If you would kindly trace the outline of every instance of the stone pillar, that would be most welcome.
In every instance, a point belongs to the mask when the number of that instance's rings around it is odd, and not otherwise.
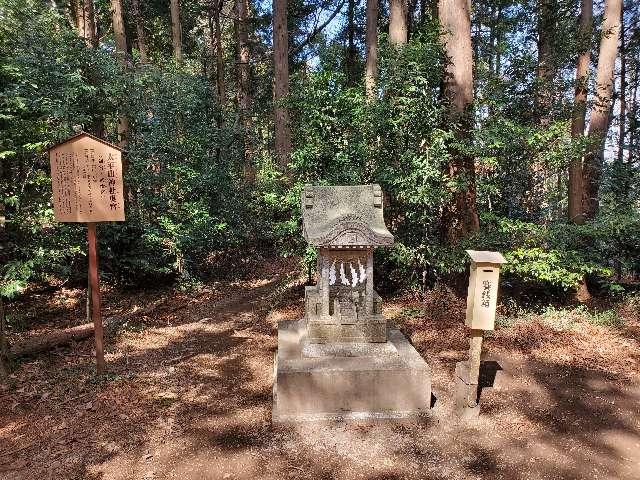
[[[373,248],[368,249],[367,255],[366,276],[366,281],[365,290],[366,298],[365,303],[368,315],[372,315],[374,312],[374,290],[373,279],[374,281],[373,272]]]
[[[483,336],[483,330],[472,329],[470,337],[469,359],[465,362],[458,362],[456,365],[455,375],[456,385],[456,413],[463,419],[473,419],[478,417],[480,409],[478,399],[478,389],[481,351]]]
[[[322,248],[318,251],[321,258],[320,284],[322,299],[322,315],[329,315],[330,310],[329,307],[329,291],[330,287],[329,283],[329,279],[330,259],[326,256],[327,250]]]

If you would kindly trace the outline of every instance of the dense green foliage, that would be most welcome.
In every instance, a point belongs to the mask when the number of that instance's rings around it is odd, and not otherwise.
[[[304,252],[299,219],[299,193],[305,183],[337,184],[380,183],[386,194],[386,218],[397,244],[381,254],[380,262],[393,286],[430,282],[466,270],[465,248],[502,250],[508,260],[506,281],[569,292],[587,275],[607,284],[640,269],[640,216],[638,212],[637,167],[605,168],[603,207],[599,218],[582,226],[566,225],[566,166],[585,146],[569,137],[571,76],[577,46],[565,42],[557,51],[558,79],[551,123],[542,127],[530,116],[533,98],[540,87],[532,75],[536,65],[529,50],[518,46],[518,27],[534,28],[527,13],[532,5],[510,3],[496,28],[505,34],[493,44],[481,35],[477,37],[476,124],[468,142],[461,146],[475,156],[481,231],[453,246],[441,242],[439,224],[442,206],[450,200],[452,186],[443,172],[452,131],[444,120],[441,95],[444,61],[437,23],[428,17],[415,28],[406,47],[390,50],[382,34],[377,98],[369,102],[362,86],[348,87],[341,66],[342,45],[322,36],[312,45],[320,45],[313,68],[304,67],[305,50],[294,57],[289,106],[292,118],[293,146],[289,181],[276,166],[272,150],[271,85],[264,12],[255,12],[253,51],[252,163],[257,173],[254,181],[246,180],[241,124],[233,101],[219,102],[210,78],[198,62],[206,47],[191,35],[185,41],[188,60],[180,69],[169,60],[168,18],[160,19],[164,11],[153,3],[147,27],[153,64],[124,69],[114,60],[112,40],[107,36],[97,49],[88,48],[58,11],[53,11],[46,1],[4,0],[0,6],[0,162],[0,189],[6,220],[1,253],[2,294],[9,297],[29,281],[79,280],[86,268],[83,225],[53,223],[47,147],[71,135],[75,124],[90,130],[103,120],[109,140],[116,141],[116,118],[126,114],[131,124],[127,154],[127,222],[100,225],[101,269],[110,281],[129,283],[152,279],[187,281],[207,274],[213,252],[224,250],[274,250],[284,254]],[[300,35],[309,13],[302,2],[291,7],[292,35]],[[186,2],[184,23],[197,30],[198,7]],[[571,29],[576,5],[569,1],[558,28]],[[227,50],[235,51],[231,25],[226,25]],[[98,2],[99,21],[109,21],[105,2]],[[501,49],[503,70],[494,66],[496,49]],[[226,73],[228,88],[234,88],[232,70]],[[630,186],[622,191],[615,188],[621,178]],[[475,14],[481,21],[486,12],[481,7]]]

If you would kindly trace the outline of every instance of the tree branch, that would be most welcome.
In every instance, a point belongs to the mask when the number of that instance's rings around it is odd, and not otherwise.
[[[342,0],[336,9],[329,17],[325,22],[313,30],[307,37],[307,38],[294,48],[289,50],[289,54],[297,54],[317,36],[340,12],[346,3],[346,0]]]

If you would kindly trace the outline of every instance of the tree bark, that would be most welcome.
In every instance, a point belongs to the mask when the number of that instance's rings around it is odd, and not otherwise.
[[[620,30],[620,87],[619,98],[620,102],[619,119],[619,137],[617,159],[619,165],[621,168],[624,160],[624,147],[626,135],[626,116],[627,112],[626,93],[626,51],[625,42],[624,19],[624,13],[621,9]]]
[[[77,0],[76,7],[76,18],[78,34],[84,39],[88,47],[94,48],[98,46],[98,41],[96,33],[96,28],[94,8],[93,0]]]
[[[0,295],[0,380],[5,380],[9,372],[9,368],[10,356],[8,343],[6,337],[6,320],[3,299]]]
[[[119,63],[125,68],[129,66],[127,55],[127,41],[121,0],[111,0],[111,4],[112,22],[116,47],[116,53]],[[128,143],[129,119],[123,115],[119,117],[117,126],[119,145],[122,148],[126,148]],[[123,174],[127,167],[127,162],[123,157]]]
[[[407,0],[389,0],[389,40],[390,44],[396,46],[407,44]]]
[[[278,163],[283,171],[287,174],[291,144],[290,122],[288,108],[282,103],[289,93],[288,39],[287,18],[287,0],[273,0],[273,37],[274,59],[274,99],[275,129],[275,151]]]
[[[113,29],[117,55],[121,64],[126,65],[127,45],[127,41],[124,21],[122,4],[122,0],[111,0],[111,8]]]
[[[444,87],[444,95],[448,103],[448,120],[453,125],[457,125],[455,133],[457,139],[449,148],[450,158],[444,174],[454,183],[452,201],[444,203],[441,222],[441,230],[444,238],[449,244],[453,244],[479,230],[479,223],[476,204],[475,176],[474,159],[454,144],[465,140],[472,128],[471,108],[473,101],[473,62],[471,38],[470,6],[467,0],[439,0],[438,16],[444,32],[442,39],[448,61],[445,74]]]
[[[637,136],[638,124],[636,123],[637,113],[637,100],[639,77],[639,67],[640,63],[636,59],[633,64],[634,65],[633,86],[631,97],[630,119],[629,130],[629,155],[627,161],[629,165],[634,165],[637,157],[638,157],[637,146]]]
[[[593,0],[582,0],[578,32],[578,37],[580,49],[576,71],[574,102],[571,129],[571,136],[575,139],[581,138],[584,134],[585,125],[588,79],[590,60],[592,30],[593,26]],[[582,207],[583,186],[582,177],[582,159],[580,155],[570,161],[569,170],[568,195],[568,217],[570,222],[580,224],[584,222]]]
[[[95,49],[98,45],[98,40],[96,28],[95,16],[93,0],[77,0],[74,7],[76,11],[76,26],[79,36],[85,40],[87,47]],[[94,119],[88,130],[94,135],[101,138],[104,136],[104,119],[101,117]],[[92,74],[89,79],[94,86],[97,86],[98,79]]]
[[[218,98],[221,106],[225,105],[226,99],[226,91],[224,65],[224,58],[222,46],[222,32],[220,18],[221,9],[222,5],[222,1],[214,0],[213,20],[215,47],[216,69],[216,82]]]
[[[346,72],[346,82],[348,87],[353,87],[356,83],[356,60],[355,37],[355,23],[354,19],[355,11],[355,0],[348,0],[347,29],[347,34],[348,42],[346,54],[345,68]]]
[[[237,22],[236,26],[238,50],[237,52],[238,58],[237,62],[238,66],[237,75],[237,99],[241,121],[243,128],[244,156],[244,173],[246,181],[253,181],[255,175],[251,160],[251,143],[250,139],[251,125],[251,106],[250,83],[250,57],[249,40],[247,28],[248,4],[248,0],[236,0],[236,6]]]
[[[182,33],[180,19],[180,11],[179,0],[171,0],[170,3],[171,23],[172,29],[172,42],[175,60],[178,65],[182,64],[183,59],[182,46]]]
[[[410,39],[414,28],[414,15],[418,4],[417,0],[408,0],[407,17],[407,40]]]
[[[540,125],[545,126],[549,124],[551,120],[551,112],[553,100],[553,82],[555,75],[555,63],[553,57],[553,43],[555,28],[555,16],[553,0],[538,0],[538,18],[537,27],[538,39],[537,44],[538,56],[536,76],[537,80],[535,102],[535,114],[536,120]]]
[[[606,138],[612,101],[613,82],[615,62],[617,56],[622,0],[605,0],[604,16],[596,77],[596,97],[592,109],[588,133],[589,143],[584,159],[583,170],[584,193],[583,200],[583,210],[585,218],[590,219],[595,217],[599,208],[599,186],[603,162],[603,146]]]
[[[366,54],[365,77],[365,85],[366,95],[369,100],[375,99],[376,95],[377,64],[378,48],[378,37],[377,26],[378,18],[379,0],[367,0],[366,7]]]
[[[144,64],[148,63],[148,59],[147,50],[144,31],[144,22],[143,17],[141,13],[139,0],[132,0],[132,5],[135,22],[136,26],[136,30],[138,49],[141,63]]]

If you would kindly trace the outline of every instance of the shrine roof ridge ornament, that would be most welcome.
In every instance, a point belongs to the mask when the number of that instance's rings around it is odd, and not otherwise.
[[[319,186],[305,185],[301,195],[303,226],[303,236],[308,243],[315,246],[348,247],[371,247],[392,245],[394,241],[393,235],[389,232],[384,223],[382,191],[378,184],[370,185],[344,186]]]
[[[91,134],[84,131],[81,131],[76,134],[72,136],[63,141],[53,145],[47,148],[47,152],[70,142],[72,142],[84,137],[88,137],[107,146],[115,149],[123,153],[127,152],[120,147],[104,139],[95,136]]]

